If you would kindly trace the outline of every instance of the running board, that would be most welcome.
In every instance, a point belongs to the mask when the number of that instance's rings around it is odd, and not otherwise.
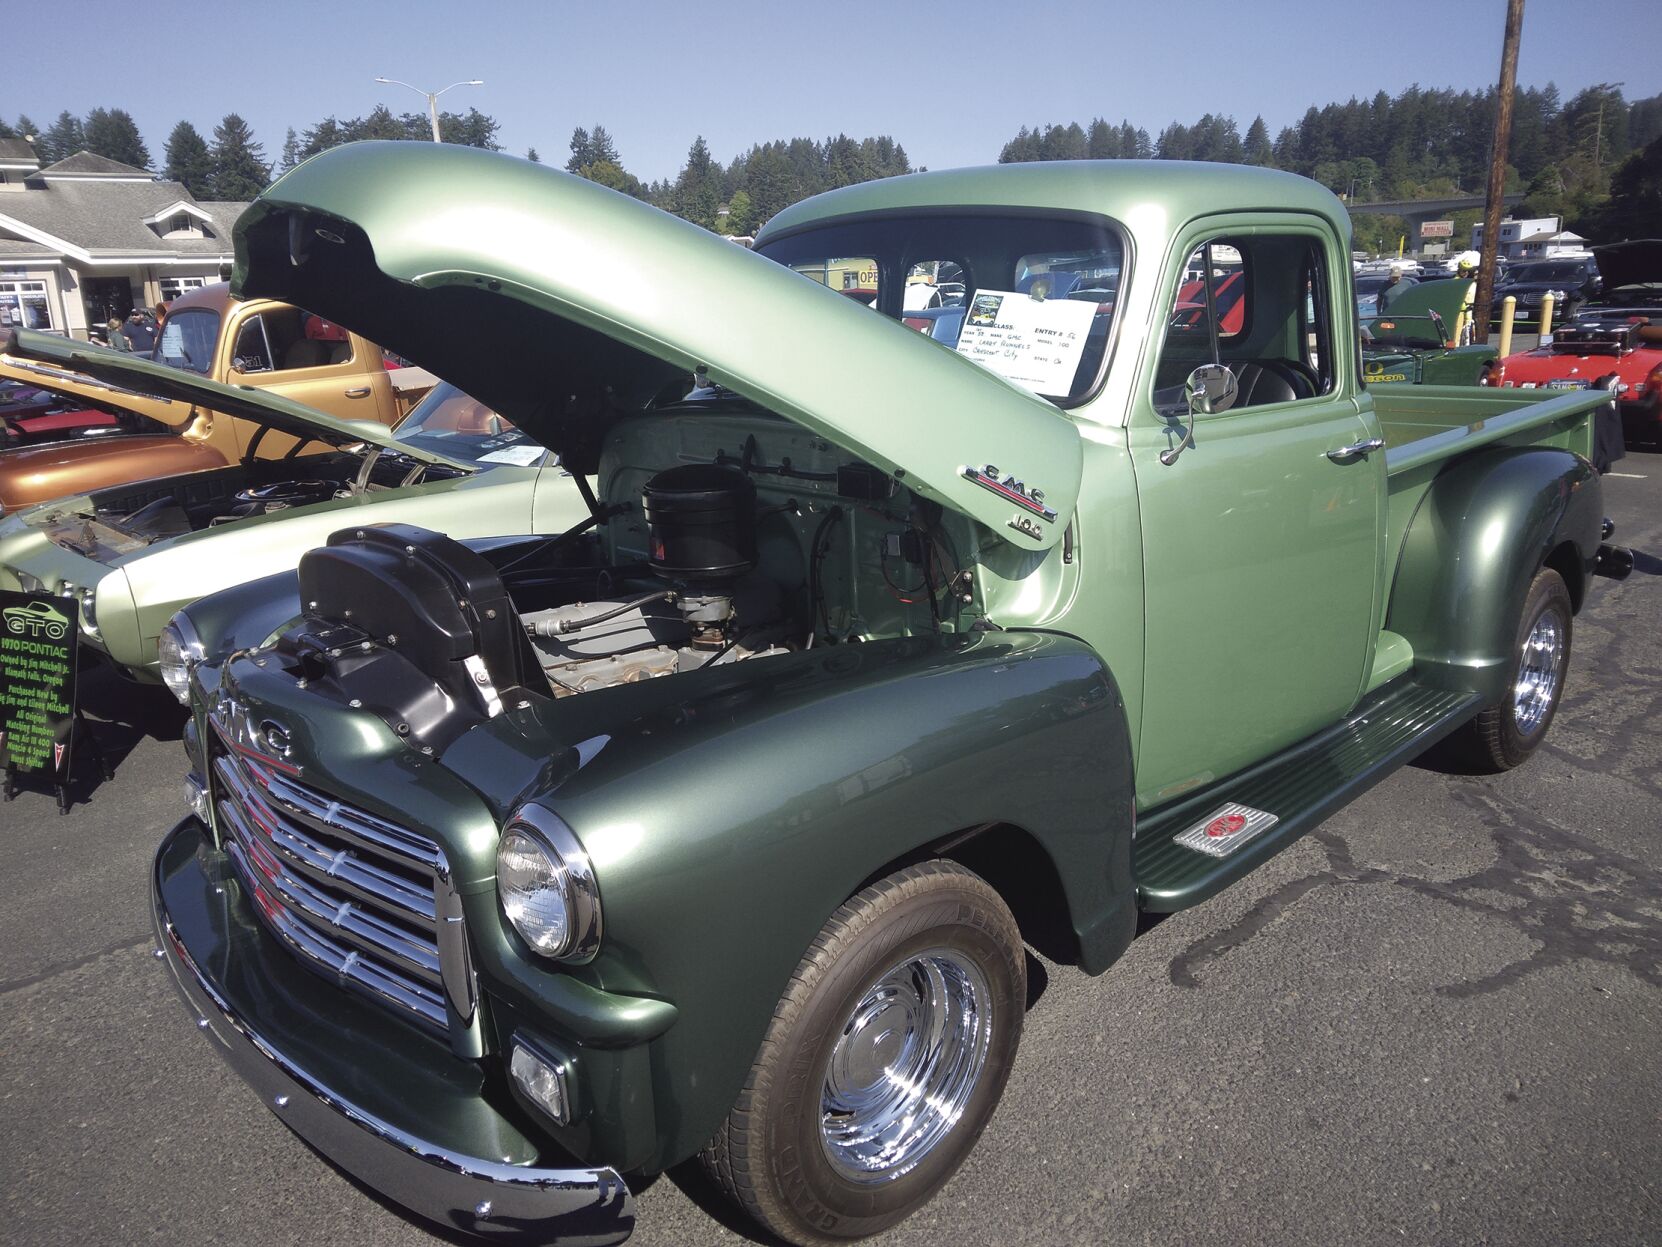
[[[1368,695],[1346,720],[1241,773],[1140,818],[1133,846],[1133,865],[1140,908],[1157,912],[1174,912],[1202,902],[1246,874],[1474,716],[1483,704],[1478,694],[1429,688],[1405,676]]]

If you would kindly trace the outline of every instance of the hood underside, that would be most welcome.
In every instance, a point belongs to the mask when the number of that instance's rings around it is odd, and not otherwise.
[[[608,419],[685,395],[696,369],[706,370],[710,381],[819,434],[1026,549],[1047,548],[1060,540],[1077,498],[1083,463],[1079,433],[1060,411],[954,351],[729,241],[599,185],[528,161],[459,146],[387,142],[346,145],[308,160],[267,189],[236,225],[235,295],[287,301],[346,326],[429,369],[503,415],[581,472],[592,469]]]
[[[1662,239],[1642,239],[1596,247],[1592,249],[1596,257],[1605,290],[1610,291],[1625,286],[1652,283],[1662,283]]]

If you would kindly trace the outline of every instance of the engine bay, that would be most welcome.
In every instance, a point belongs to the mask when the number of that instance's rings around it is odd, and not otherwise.
[[[340,451],[270,460],[252,459],[235,466],[103,490],[90,496],[91,506],[50,512],[39,524],[52,542],[86,556],[103,560],[124,555],[164,539],[258,515],[458,475],[462,470],[377,448],[364,451]]]
[[[975,572],[982,557],[974,525],[799,426],[737,403],[729,410],[690,404],[620,421],[609,433],[599,466],[592,519],[571,532],[466,546],[417,527],[390,525],[343,531],[300,560],[300,591],[306,614],[276,644],[286,666],[316,690],[377,711],[395,732],[426,752],[443,747],[468,727],[530,697],[558,698],[821,646],[855,644],[884,637],[967,630],[980,616]]]

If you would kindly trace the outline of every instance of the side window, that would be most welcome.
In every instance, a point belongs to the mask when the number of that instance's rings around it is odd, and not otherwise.
[[[1323,250],[1319,241],[1301,234],[1266,234],[1211,240],[1190,254],[1175,296],[1156,377],[1155,406],[1163,414],[1180,414],[1186,408],[1181,387],[1190,372],[1203,363],[1223,363],[1236,375],[1238,390],[1233,409],[1314,398],[1333,391],[1333,319]]]
[[[265,372],[272,370],[271,353],[262,318],[257,315],[246,318],[239,327],[232,355],[232,367],[243,373]]]
[[[352,358],[351,338],[342,327],[296,308],[280,307],[262,313],[273,356],[273,367],[279,370],[324,367],[350,362]]]

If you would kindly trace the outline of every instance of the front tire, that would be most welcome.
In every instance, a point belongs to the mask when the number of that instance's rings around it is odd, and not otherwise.
[[[965,1159],[998,1104],[1019,1044],[1025,1005],[1025,953],[1017,924],[997,893],[977,875],[949,861],[935,860],[896,872],[858,893],[835,912],[796,968],[734,1108],[700,1158],[714,1178],[747,1213],[780,1237],[799,1244],[833,1244],[872,1235],[898,1223],[938,1192]]]
[[[1537,749],[1547,733],[1560,703],[1569,660],[1573,627],[1572,602],[1561,575],[1551,569],[1542,569],[1535,577],[1523,604],[1513,648],[1512,681],[1501,701],[1480,713],[1467,728],[1467,739],[1476,760],[1483,768],[1497,772],[1517,767]]]

